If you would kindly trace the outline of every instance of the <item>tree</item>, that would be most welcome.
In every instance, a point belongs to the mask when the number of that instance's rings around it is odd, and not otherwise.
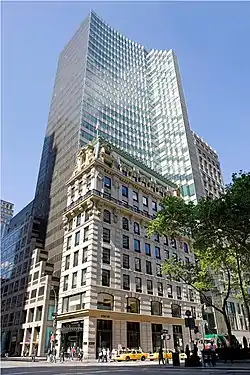
[[[222,306],[212,306],[222,313],[230,334],[231,329],[226,310],[226,302],[231,293],[240,291],[247,313],[250,325],[249,296],[249,281],[250,259],[250,173],[241,173],[232,175],[232,183],[226,187],[225,192],[217,199],[203,198],[195,206],[192,202],[187,204],[179,197],[168,196],[163,199],[162,209],[149,227],[149,234],[155,232],[173,237],[190,237],[196,260],[195,266],[190,266],[190,273],[185,274],[188,270],[186,266],[170,261],[164,265],[165,272],[175,275],[202,293],[211,288],[215,275],[219,274],[219,270],[223,271],[224,277],[224,291],[221,290],[222,296]]]

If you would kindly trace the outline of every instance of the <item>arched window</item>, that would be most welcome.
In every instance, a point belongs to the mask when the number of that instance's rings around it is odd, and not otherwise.
[[[106,210],[104,210],[103,217],[103,221],[107,223],[111,223],[111,215],[110,211]]]
[[[176,241],[173,237],[170,241],[170,244],[172,248],[176,249],[177,247]]]
[[[125,230],[129,230],[129,222],[127,218],[125,217],[123,217],[122,220],[122,228]]]
[[[139,314],[140,312],[140,303],[139,299],[130,297],[128,297],[127,300],[127,312],[131,313],[135,313]]]
[[[106,310],[113,310],[114,300],[114,296],[106,293],[98,293],[97,300],[97,309]]]
[[[162,314],[162,303],[161,303],[157,301],[151,301],[151,315],[157,315],[161,316]]]
[[[172,317],[177,317],[181,318],[181,306],[177,304],[173,304],[171,305]]]

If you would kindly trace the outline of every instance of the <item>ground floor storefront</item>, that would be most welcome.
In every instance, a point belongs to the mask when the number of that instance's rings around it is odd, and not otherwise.
[[[188,330],[184,325],[184,320],[180,318],[176,318],[144,315],[128,313],[120,313],[111,311],[90,310],[77,313],[63,314],[58,317],[57,328],[57,349],[60,350],[63,346],[64,352],[73,347],[83,350],[84,358],[97,358],[98,349],[103,347],[111,349],[126,348],[133,349],[140,348],[146,352],[153,352],[158,350],[161,343],[167,348],[172,349],[176,346],[183,350],[189,341],[189,334]],[[163,331],[169,336],[164,341],[162,335]]]

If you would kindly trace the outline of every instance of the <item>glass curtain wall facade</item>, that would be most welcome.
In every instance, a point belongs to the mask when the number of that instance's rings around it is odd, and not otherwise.
[[[149,96],[151,107],[151,130],[155,135],[156,164],[159,168],[159,172],[178,185],[185,200],[197,201],[204,193],[202,189],[202,183],[199,172],[199,166],[191,131],[188,120],[187,114],[176,58],[172,50],[166,51],[161,51],[153,50],[147,55],[148,69],[147,75],[148,79]]]
[[[196,154],[188,122],[176,59],[171,51],[146,51],[143,46],[125,37],[102,21],[95,13],[91,12],[61,53],[58,64],[44,145],[38,178],[34,207],[36,216],[44,217],[47,229],[45,247],[49,252],[49,259],[54,265],[59,277],[63,237],[62,213],[66,205],[66,194],[65,184],[72,174],[74,165],[74,156],[79,148],[89,143],[98,134],[167,177],[174,182],[181,185],[182,194],[187,199],[198,200],[200,193],[200,180],[196,175],[199,170]]]

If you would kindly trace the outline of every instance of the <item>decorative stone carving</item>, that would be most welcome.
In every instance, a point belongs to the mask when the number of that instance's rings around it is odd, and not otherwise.
[[[119,179],[117,177],[113,177],[113,184],[114,188],[119,189],[120,184],[119,183]]]
[[[114,223],[117,223],[118,221],[119,213],[119,209],[118,211],[115,207],[113,210],[113,219]]]
[[[101,169],[97,168],[96,169],[96,176],[98,180],[103,180],[104,176],[103,171]]]

